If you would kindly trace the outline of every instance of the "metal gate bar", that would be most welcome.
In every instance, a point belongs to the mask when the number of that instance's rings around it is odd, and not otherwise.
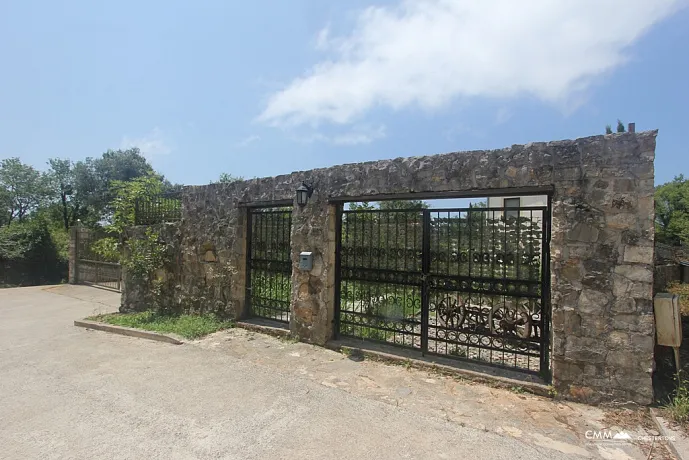
[[[475,361],[549,376],[549,260],[550,200],[547,205],[512,208],[458,208],[423,210],[356,210],[340,211],[336,260],[338,272],[336,306],[336,330],[342,335],[418,349],[422,352]]]
[[[100,240],[108,236],[104,232],[79,226],[75,232],[76,262],[76,282],[82,284],[94,285],[113,289],[117,290],[121,290],[121,264],[105,260],[98,252],[94,250],[94,244]]]
[[[422,211],[368,210],[364,211],[342,211],[340,252],[338,312],[336,316],[340,334],[420,349],[422,340],[422,296],[423,278],[421,257],[422,253]]]
[[[121,268],[120,264],[89,260],[79,259],[77,263],[77,279],[79,283],[86,284],[90,284],[109,288],[117,290],[121,290]]]
[[[250,316],[264,318],[289,323],[291,292],[291,275],[292,271],[291,252],[291,209],[285,208],[253,209],[249,207],[247,225],[248,244],[247,253],[247,305]]]

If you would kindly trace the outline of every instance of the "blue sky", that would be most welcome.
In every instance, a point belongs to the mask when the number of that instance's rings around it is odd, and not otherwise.
[[[223,172],[246,177],[266,176],[342,163],[463,150],[499,148],[514,144],[579,137],[602,133],[606,124],[635,121],[638,131],[659,128],[655,183],[664,183],[680,172],[689,174],[687,131],[689,124],[689,9],[686,0],[583,0],[568,2],[557,0],[508,0],[324,1],[320,0],[174,1],[117,2],[4,0],[0,5],[0,158],[15,156],[42,169],[49,157],[82,158],[99,155],[107,149],[138,145],[157,169],[176,183],[205,184]]]

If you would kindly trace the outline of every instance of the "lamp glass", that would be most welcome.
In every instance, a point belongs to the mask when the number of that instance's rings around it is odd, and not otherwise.
[[[297,196],[297,204],[301,206],[305,206],[307,204],[309,191],[307,187],[303,185],[296,190]]]

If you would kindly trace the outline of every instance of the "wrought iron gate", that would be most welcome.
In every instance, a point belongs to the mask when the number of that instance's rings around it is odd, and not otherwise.
[[[542,375],[547,378],[549,373],[549,250],[550,218],[549,205],[517,208],[485,208],[479,207],[444,209],[372,210],[340,211],[337,259],[338,264],[336,330],[342,335],[416,349],[426,353],[477,361]]]
[[[110,288],[117,290],[121,290],[121,264],[112,260],[108,260],[93,247],[108,236],[99,231],[79,226],[76,230],[76,239],[75,243],[76,251],[76,282],[82,284],[87,284]]]
[[[248,311],[251,316],[275,320],[288,323],[289,319],[291,293],[291,274],[292,270],[291,253],[291,208],[249,208],[248,215],[247,282],[247,293]]]

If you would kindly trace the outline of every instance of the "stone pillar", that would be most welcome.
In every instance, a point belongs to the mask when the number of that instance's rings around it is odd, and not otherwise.
[[[652,403],[653,391],[651,378],[653,370],[654,326],[652,293],[653,283],[653,248],[654,234],[653,167],[655,135],[636,136],[632,134],[610,140],[602,137],[581,140],[575,148],[561,152],[554,165],[555,188],[551,250],[552,271],[553,384],[563,396],[589,403],[605,401],[632,401],[643,404]]]
[[[77,284],[78,282],[77,267],[78,249],[79,228],[80,224],[78,221],[77,224],[71,227],[69,232],[70,234],[70,239],[68,251],[68,282],[71,284]]]
[[[246,301],[247,293],[246,289],[247,277],[247,252],[249,235],[247,235],[249,208],[236,208],[231,212],[236,215],[234,252],[228,260],[221,259],[221,263],[226,264],[226,269],[230,267],[234,270],[230,291],[234,317],[237,320],[247,318],[249,314]]]
[[[295,205],[292,217],[292,296],[290,322],[290,331],[303,340],[322,345],[332,338],[333,330],[334,304],[335,244],[335,230],[336,206],[328,203],[325,190],[316,189],[306,206],[302,207]],[[298,268],[299,254],[304,251],[313,252],[313,270],[304,272]]]

